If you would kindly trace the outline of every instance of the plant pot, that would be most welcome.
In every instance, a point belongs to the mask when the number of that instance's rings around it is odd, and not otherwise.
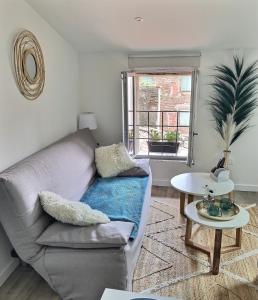
[[[174,142],[156,141],[150,141],[146,142],[148,143],[149,152],[155,152],[172,153],[177,153],[179,146],[179,142]]]
[[[223,153],[224,151],[224,156],[225,160],[224,164],[224,168],[229,169],[229,160],[231,153],[231,151],[229,150],[224,150]]]

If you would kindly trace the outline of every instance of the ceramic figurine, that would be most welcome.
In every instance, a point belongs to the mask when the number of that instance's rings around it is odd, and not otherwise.
[[[228,198],[222,198],[220,201],[220,208],[225,211],[228,211],[233,205],[232,201]]]
[[[222,212],[220,207],[217,206],[213,203],[211,203],[208,207],[207,211],[210,216],[222,216]]]

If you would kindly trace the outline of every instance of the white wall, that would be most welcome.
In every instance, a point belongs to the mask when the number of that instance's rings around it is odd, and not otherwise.
[[[78,55],[69,44],[60,37],[29,5],[22,0],[0,0],[0,37],[1,35],[0,74],[0,171],[1,171],[14,163],[76,129],[76,119],[79,109],[78,64]],[[31,30],[37,37],[41,45],[44,56],[46,73],[46,78],[45,87],[42,95],[36,101],[28,101],[20,94],[16,86],[12,72],[11,57],[11,51],[14,37],[21,28]],[[15,265],[15,261],[10,258],[9,252],[11,247],[2,229],[0,227],[0,285]]]
[[[95,137],[103,144],[107,144],[114,143],[122,139],[122,117],[121,94],[121,85],[120,72],[127,69],[128,67],[127,55],[119,53],[101,53],[103,54],[80,55],[80,79],[81,87],[80,85],[81,99],[81,111],[91,111],[96,113],[98,125],[98,129],[94,133]]]
[[[121,141],[122,137],[121,104],[121,95],[120,72],[128,68],[127,54],[118,53],[96,53],[90,54],[80,55],[81,96],[81,109],[84,111],[91,111],[96,112],[99,126],[95,134],[101,143],[106,144]],[[220,63],[232,63],[232,56],[237,53],[233,51],[222,51],[202,51],[200,71],[200,93],[197,105],[197,115],[196,130],[199,134],[195,141],[195,166],[191,169],[186,166],[184,162],[166,161],[151,161],[152,170],[155,184],[164,185],[168,185],[170,178],[179,173],[190,171],[209,171],[213,165],[217,162],[223,149],[220,139],[212,127],[211,116],[208,110],[207,103],[211,91],[208,84],[210,79],[208,75],[212,73],[211,67]],[[235,181],[237,189],[258,190],[258,173],[256,169],[258,165],[258,142],[256,138],[258,135],[258,126],[254,126],[247,134],[241,137],[232,148],[232,179]],[[237,51],[241,54],[244,53],[246,57],[250,60],[258,59],[258,50],[253,50]],[[252,120],[252,124],[258,125],[258,112],[257,110]]]

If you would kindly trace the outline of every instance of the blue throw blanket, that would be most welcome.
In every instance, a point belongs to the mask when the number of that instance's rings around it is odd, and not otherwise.
[[[135,224],[130,237],[131,239],[135,239],[137,235],[140,221],[146,186],[148,181],[148,177],[116,177],[114,178],[97,178],[95,181],[85,193],[82,197],[80,201],[90,205],[91,208],[99,210],[108,215],[111,220],[116,221],[125,221],[132,222]]]

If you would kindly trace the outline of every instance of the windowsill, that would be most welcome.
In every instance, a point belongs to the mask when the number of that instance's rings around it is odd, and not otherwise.
[[[156,161],[169,161],[169,162],[173,161],[186,163],[187,161],[187,157],[171,157],[167,156],[165,157],[159,156],[137,155],[133,157],[136,159],[139,159],[144,158]]]

